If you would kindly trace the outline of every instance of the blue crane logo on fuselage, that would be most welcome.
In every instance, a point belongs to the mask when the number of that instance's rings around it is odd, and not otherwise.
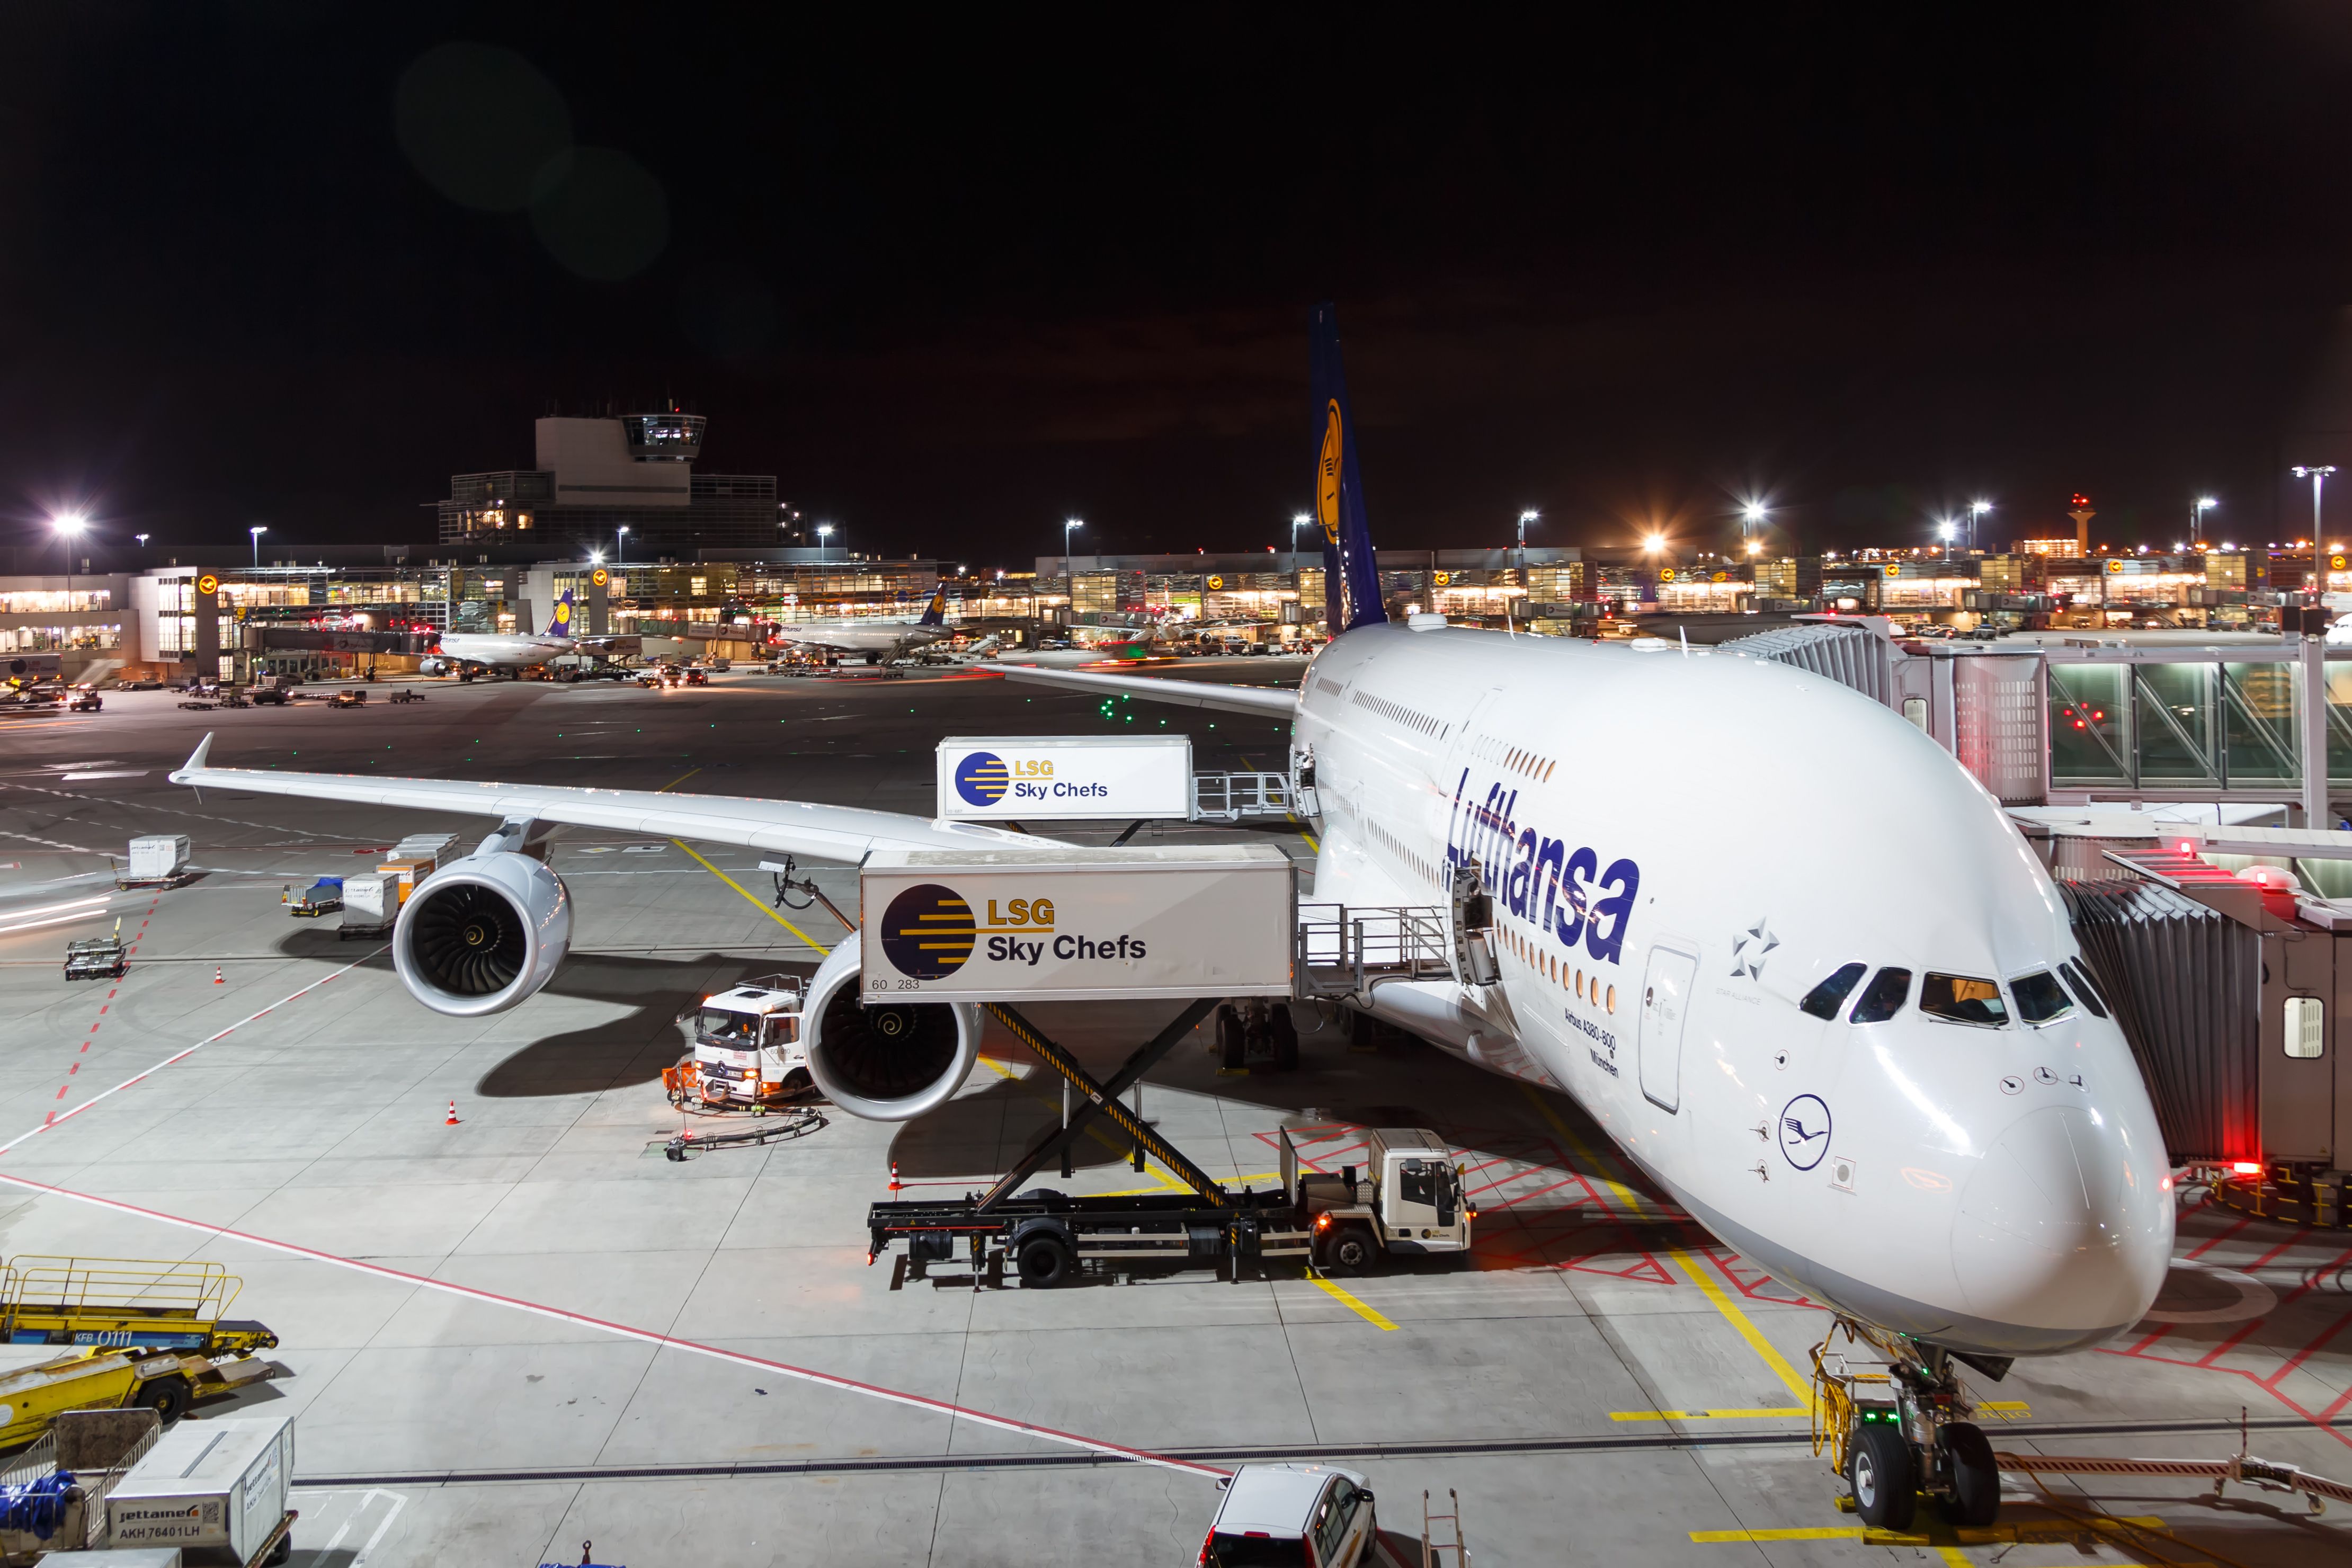
[[[971,957],[976,939],[976,922],[968,900],[950,888],[935,884],[920,884],[900,892],[887,908],[881,928],[881,943],[887,958],[900,973],[915,979],[939,980],[953,973]]]
[[[1816,1167],[1826,1155],[1831,1142],[1832,1118],[1826,1103],[1817,1096],[1809,1094],[1797,1097],[1785,1105],[1780,1116],[1780,1142],[1785,1157],[1797,1171],[1809,1171]]]
[[[981,752],[968,754],[958,765],[954,776],[955,787],[963,800],[974,806],[994,805],[1005,795],[1010,784],[1009,769],[1003,759],[990,752]]]

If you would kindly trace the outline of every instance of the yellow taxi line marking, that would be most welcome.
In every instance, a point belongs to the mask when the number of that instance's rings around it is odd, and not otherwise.
[[[1353,1310],[1380,1330],[1395,1331],[1398,1325],[1354,1295],[1330,1280],[1311,1274],[1307,1277],[1310,1282]]]
[[[664,785],[656,793],[665,793],[704,770],[698,766]]]
[[[1714,1279],[1711,1273],[1685,1249],[1673,1247],[1670,1252],[1718,1311],[1783,1384],[1810,1410],[1812,1401],[1812,1387],[1778,1351]]]
[[[1528,1099],[1557,1133],[1568,1143],[1578,1157],[1593,1167],[1593,1174],[1622,1206],[1626,1215],[1637,1219],[1650,1217],[1645,1201],[1625,1185],[1608,1173],[1608,1166],[1576,1132],[1545,1101],[1533,1086],[1521,1081],[1519,1087]]]
[[[1832,1540],[1860,1540],[1864,1532],[1862,1526],[1746,1530],[1696,1531],[1689,1532],[1689,1540],[1695,1543],[1711,1544]]]
[[[715,876],[808,946],[821,953],[827,953],[830,950],[812,938],[696,851],[681,839],[673,838],[672,842]]]

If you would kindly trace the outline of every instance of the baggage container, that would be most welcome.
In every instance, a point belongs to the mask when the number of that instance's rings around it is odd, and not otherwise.
[[[240,1563],[250,1563],[283,1521],[295,1457],[293,1418],[282,1415],[185,1422],[169,1430],[120,1481],[106,1500],[110,1547],[223,1548]]]
[[[1274,845],[877,852],[862,867],[861,984],[868,1005],[911,994],[956,1001],[1100,1000],[1290,995],[1296,877],[1289,858]]]
[[[191,839],[186,836],[144,836],[130,840],[127,869],[121,880],[133,883],[169,882],[184,872],[191,851]]]
[[[351,937],[374,936],[390,931],[398,914],[398,879],[377,873],[345,877],[342,888],[343,914],[339,934]]]
[[[457,835],[445,832],[415,834],[404,837],[394,847],[393,855],[394,858],[429,860],[437,866],[453,858],[459,840]]]

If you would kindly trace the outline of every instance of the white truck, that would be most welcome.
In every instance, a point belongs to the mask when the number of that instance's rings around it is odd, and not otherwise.
[[[790,1099],[813,1089],[801,1029],[806,993],[799,977],[777,974],[749,981],[705,998],[699,1006],[677,1020],[690,1044],[690,1072],[679,1071],[673,1093],[696,1099],[708,1108],[747,1108]]]

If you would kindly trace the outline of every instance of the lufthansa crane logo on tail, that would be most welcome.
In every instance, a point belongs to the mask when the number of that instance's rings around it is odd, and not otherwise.
[[[963,800],[974,806],[994,805],[1003,797],[1010,784],[1010,772],[1003,760],[993,753],[980,752],[968,754],[958,765],[954,777],[956,789]]]
[[[1344,458],[1344,433],[1340,406],[1336,398],[1328,403],[1326,429],[1318,459],[1317,501],[1318,521],[1328,541],[1336,547],[1339,537],[1339,502]]]
[[[976,938],[976,924],[971,909],[962,896],[942,885],[920,884],[903,890],[887,906],[880,936],[886,956],[900,973],[919,980],[939,980],[954,973],[971,955]]]
[[[560,626],[565,626],[569,625],[572,616],[572,604],[566,599],[558,602],[555,607],[554,617],[556,624]]]
[[[1807,1094],[1790,1100],[1780,1113],[1780,1143],[1787,1161],[1798,1171],[1811,1171],[1826,1156],[1831,1141],[1832,1119],[1827,1104],[1817,1096]]]

